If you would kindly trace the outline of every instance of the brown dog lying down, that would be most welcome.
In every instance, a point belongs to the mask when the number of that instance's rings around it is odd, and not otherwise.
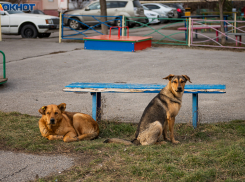
[[[39,128],[42,135],[44,137],[50,140],[62,140],[62,138],[64,142],[69,142],[83,140],[90,140],[96,138],[99,134],[99,127],[96,121],[90,116],[86,114],[73,112],[69,112],[65,111],[66,107],[66,103],[63,103],[59,105],[52,105],[44,106],[39,109],[39,111],[42,115],[41,119],[39,121]]]

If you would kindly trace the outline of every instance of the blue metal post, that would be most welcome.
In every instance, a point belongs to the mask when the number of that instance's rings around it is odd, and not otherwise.
[[[97,121],[101,121],[101,92],[97,92],[97,96],[96,101],[97,101],[96,110],[97,113],[96,116]]]
[[[61,39],[63,39],[63,27],[64,29],[63,24],[64,15],[63,13],[61,17],[62,19],[61,24],[62,22],[61,29]]]
[[[96,113],[97,109],[96,111],[97,103],[96,92],[91,92],[92,98],[92,117],[96,122]]]
[[[197,127],[198,117],[198,93],[193,93],[192,96],[192,112],[193,120],[192,118],[193,122],[193,127],[195,128]]]
[[[187,25],[186,21],[187,23],[187,17],[185,22],[184,20],[184,24],[186,28],[185,33],[185,40],[189,40],[187,38],[187,32],[189,25],[190,21]]]

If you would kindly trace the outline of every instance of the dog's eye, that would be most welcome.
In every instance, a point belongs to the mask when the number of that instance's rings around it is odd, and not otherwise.
[[[47,112],[47,114],[50,114],[50,112]]]
[[[181,83],[184,83],[184,81],[181,81]]]
[[[177,81],[172,81],[175,83],[177,83]]]
[[[57,113],[59,112],[55,112],[55,115],[59,114]]]

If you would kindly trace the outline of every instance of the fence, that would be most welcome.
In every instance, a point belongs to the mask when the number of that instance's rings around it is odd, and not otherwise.
[[[61,17],[62,21],[61,26],[61,39],[68,39],[79,40],[83,40],[83,36],[87,37],[88,35],[86,34],[91,34],[91,31],[96,33],[99,34],[103,35],[103,33],[96,28],[99,27],[103,24],[109,27],[114,24],[116,23],[116,21],[122,22],[122,16],[106,16],[86,15],[78,15],[62,14]],[[69,22],[75,22],[82,27],[82,30],[76,29],[74,27],[68,26]],[[75,32],[76,33],[69,34],[65,34],[68,33],[64,30],[66,29],[71,30]],[[86,21],[90,22],[91,26],[81,21],[80,18]],[[101,20],[102,17],[107,17],[108,20],[104,22],[102,21]],[[120,26],[122,26],[122,23],[120,23]],[[82,37],[79,37],[79,35],[82,35]]]
[[[103,24],[109,27],[113,26],[116,24],[122,26],[122,27],[127,26],[132,27],[132,25],[137,25],[133,28],[130,28],[130,35],[137,36],[152,36],[153,40],[152,43],[155,44],[180,45],[189,46],[198,46],[230,48],[237,48],[241,49],[245,48],[245,42],[242,42],[242,36],[245,35],[245,21],[219,20],[197,19],[185,18],[187,19],[157,18],[153,18],[149,20],[144,17],[125,17],[107,16],[108,20],[104,22],[100,18],[104,16],[74,15],[64,14],[66,15],[62,15],[61,39],[66,39],[83,40],[83,37],[94,36],[99,34],[102,35],[99,26]],[[74,21],[80,24],[82,28],[77,30],[66,25],[70,21]],[[226,36],[226,41],[225,45],[220,44],[221,36]],[[221,32],[220,28],[221,26],[221,22],[224,23],[225,29],[225,34]],[[90,19],[87,24],[80,20],[73,17],[81,17],[81,19]],[[161,24],[161,22],[165,22],[167,21],[169,22],[165,24]],[[124,35],[126,31],[122,30],[122,35]]]
[[[182,25],[188,24],[188,20],[184,19],[160,18],[154,18],[148,19],[144,17],[129,17],[107,16],[108,21],[103,22],[99,19],[104,16],[75,15],[63,14],[61,17],[62,21],[61,32],[61,39],[83,40],[83,37],[98,35],[98,34],[102,35],[102,33],[98,27],[103,24],[109,27],[109,28],[114,25],[120,23],[121,27],[125,21],[124,26],[137,25],[137,28],[130,28],[130,35],[147,36],[153,36],[153,44],[161,44],[184,45],[188,45],[187,40],[182,39],[185,36],[177,36],[180,34],[184,34],[184,32],[176,31],[173,33],[170,27],[174,27]],[[74,21],[80,24],[83,30],[78,29],[78,30],[68,26],[68,21]],[[80,19],[93,19],[94,23],[90,20],[87,24],[77,18],[78,17],[82,18]],[[172,23],[158,25],[163,21],[175,21]],[[154,24],[158,24],[157,28]],[[124,30],[121,31],[125,34]]]
[[[187,26],[188,28],[189,21],[188,19],[178,18],[156,18],[161,22],[170,22],[167,24],[157,26],[153,26],[155,25],[151,23],[152,21],[153,23],[154,19],[150,22],[144,23],[137,21],[131,20],[133,19],[140,18],[138,17],[130,17],[130,20],[129,18],[125,18],[125,26],[131,22],[132,23],[139,24],[139,26],[135,28],[131,29],[130,28],[131,32],[135,32],[133,31],[141,29],[140,32],[140,36],[152,36],[153,38],[153,44],[162,44],[181,45],[188,45],[188,39],[184,40],[183,37],[185,36],[179,36],[179,34],[183,34],[186,32],[176,31],[176,27],[183,26]],[[146,28],[148,29],[142,32],[142,28]],[[148,32],[146,34],[142,33],[144,32]]]
[[[200,19],[192,19],[191,22],[190,30],[191,40],[190,45],[193,46],[201,46],[212,47],[233,48],[244,49],[245,47],[245,42],[242,42],[242,36],[245,35],[245,21],[241,21],[221,20],[210,20],[200,21]],[[224,24],[225,33],[222,33],[220,29],[221,27],[221,23]],[[221,44],[220,41],[222,38],[223,35],[225,39],[226,40],[224,45]],[[202,30],[202,31],[198,33],[197,30]],[[236,40],[239,36],[240,40]],[[213,35],[212,32],[216,32]],[[236,46],[239,44],[241,46]]]

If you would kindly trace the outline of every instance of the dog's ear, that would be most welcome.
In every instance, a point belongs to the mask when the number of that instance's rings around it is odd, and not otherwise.
[[[162,79],[168,79],[170,82],[174,76],[175,75],[171,74],[170,75]]]
[[[44,106],[39,109],[39,113],[42,113],[40,114],[45,115],[45,111],[47,108],[47,106]]]
[[[61,103],[61,104],[57,106],[60,110],[62,112],[64,112],[66,108],[66,104],[65,103]]]
[[[191,79],[186,75],[182,75],[185,79],[191,83],[193,83],[189,80]]]

